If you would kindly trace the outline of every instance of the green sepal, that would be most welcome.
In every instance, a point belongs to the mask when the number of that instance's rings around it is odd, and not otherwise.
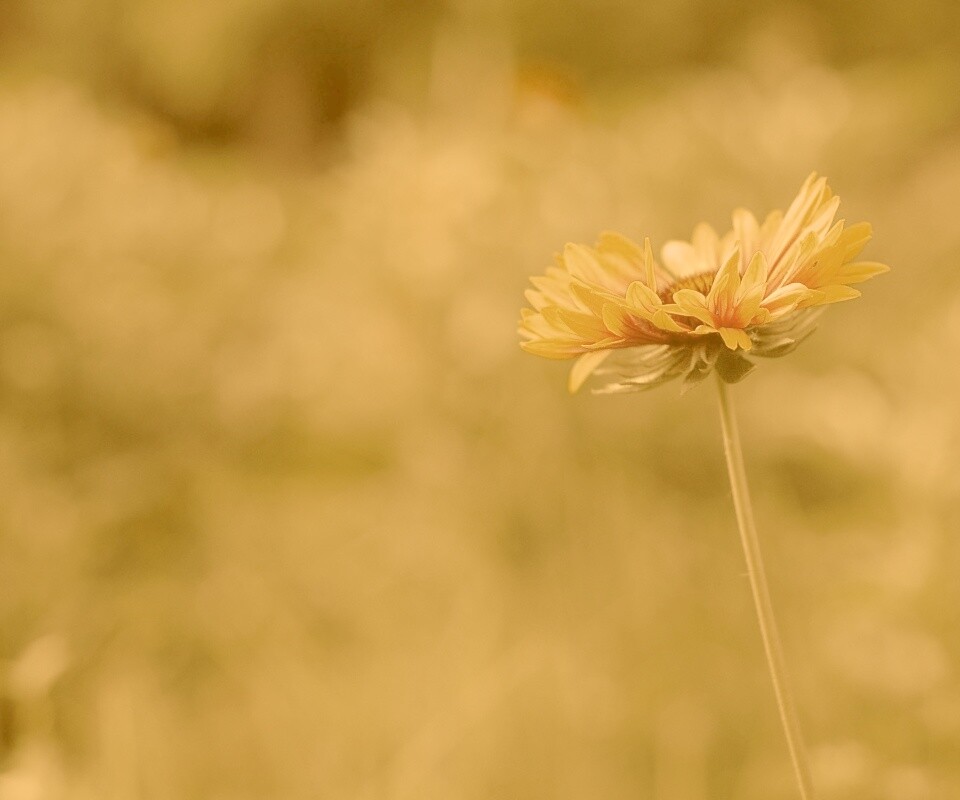
[[[716,362],[716,369],[722,380],[727,383],[734,384],[741,381],[752,372],[756,365],[738,353],[728,350],[721,353]]]

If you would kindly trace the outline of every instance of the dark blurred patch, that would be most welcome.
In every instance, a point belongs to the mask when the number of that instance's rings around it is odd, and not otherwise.
[[[172,474],[160,477],[151,488],[152,492],[137,503],[135,498],[128,501],[130,507],[95,531],[95,540],[89,554],[92,572],[100,578],[120,580],[141,579],[145,572],[182,572],[195,573],[200,567],[201,537],[194,520],[193,490],[187,478]]]
[[[278,418],[272,426],[257,435],[223,442],[224,452],[229,454],[246,473],[268,475],[287,475],[311,473],[326,480],[348,481],[383,472],[394,464],[393,441],[387,434],[360,439],[319,438],[304,433],[303,422],[292,412]]]
[[[495,528],[496,532],[497,552],[503,562],[518,572],[526,572],[536,567],[543,559],[544,550],[547,545],[546,536],[559,533],[544,524],[542,520],[534,520],[530,518],[532,512],[526,508],[516,508],[506,513],[500,525]]]
[[[435,25],[444,5],[438,0],[423,0],[415,4],[378,0],[356,4],[280,2],[261,8],[185,4],[179,21],[177,9],[108,0],[86,9],[44,6],[32,0],[13,0],[0,6],[0,38],[22,59],[44,71],[55,71],[86,83],[109,104],[120,104],[144,111],[168,125],[184,143],[208,146],[248,140],[299,150],[337,132],[348,114],[369,95],[376,68]],[[424,48],[418,69],[427,70],[429,52]]]
[[[561,107],[576,108],[581,106],[584,100],[584,89],[581,82],[571,69],[564,62],[558,61],[551,62],[532,60],[520,65],[516,78],[516,90],[518,105],[522,106],[538,100],[547,100]]]
[[[16,732],[15,705],[12,699],[5,694],[0,694],[0,768],[5,768],[7,760],[14,747]]]
[[[708,0],[645,3],[640,7],[614,0],[597,3],[586,0],[565,4],[561,15],[548,0],[532,0],[517,7],[517,29],[520,52],[525,58],[560,63],[585,78],[589,86],[634,86],[639,79],[647,85],[679,67],[694,65],[718,65],[743,56],[750,39],[771,28],[791,41],[811,37],[830,62],[847,64],[912,48],[927,51],[955,52],[960,42],[960,5],[932,0],[909,6],[891,0],[870,4],[868,14],[860,3],[840,5],[822,0],[784,4],[775,0],[717,4]]]
[[[757,469],[758,479],[764,481],[763,491],[793,498],[796,507],[811,515],[824,515],[835,521],[852,515],[866,524],[871,520],[889,520],[896,512],[890,494],[881,490],[888,484],[888,479],[877,471],[861,465],[839,461],[837,453],[825,451],[805,443],[787,451],[771,452]]]
[[[709,797],[737,797],[739,790],[737,776],[749,758],[749,738],[745,732],[752,729],[757,715],[750,709],[740,708],[739,728],[726,728],[720,732],[716,746],[710,753],[710,766],[709,773],[713,780]]]
[[[186,702],[193,702],[202,697],[209,681],[222,680],[225,672],[222,655],[210,640],[200,635],[188,625],[178,625],[167,631],[157,645],[157,651],[152,659],[158,670],[158,675],[162,689],[183,697]]]
[[[371,63],[378,42],[393,21],[386,7],[350,16],[325,13],[324,6],[278,9],[266,24],[249,37],[243,60],[217,65],[227,76],[222,92],[199,103],[188,103],[167,89],[162,74],[158,74],[134,51],[119,55],[125,67],[101,79],[116,81],[115,89],[126,102],[144,108],[169,123],[187,143],[220,144],[241,139],[258,130],[265,130],[287,141],[313,142],[329,128],[336,128],[368,92]]]
[[[22,9],[16,2],[5,2],[0,5],[0,47],[6,46],[15,37],[21,32],[23,21]]]
[[[250,38],[243,60],[217,65],[225,74],[223,91],[195,100],[173,93],[164,79],[136,50],[117,52],[118,68],[99,78],[107,91],[114,91],[125,103],[145,109],[172,127],[183,142],[209,145],[230,143],[249,135],[252,130],[267,128],[288,141],[313,142],[327,125],[336,127],[363,96],[368,86],[371,47],[376,35],[361,24],[348,25],[325,20],[318,14],[280,14]]]

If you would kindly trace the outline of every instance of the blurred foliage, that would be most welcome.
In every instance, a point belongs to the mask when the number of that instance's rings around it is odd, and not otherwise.
[[[868,256],[894,265],[857,303],[831,309],[818,334],[790,359],[765,364],[736,391],[761,534],[819,787],[825,800],[925,800],[960,796],[960,583],[960,423],[953,353],[959,348],[960,7],[947,3],[604,3],[227,0],[6,0],[0,7],[0,631],[0,800],[47,798],[550,798],[777,799],[794,792],[739,554],[711,388],[618,398],[565,395],[566,367],[520,354],[514,330],[525,284],[566,240],[590,241],[605,227],[661,243],[704,219],[720,227],[737,204],[762,212],[787,203],[809,170],[829,174],[848,218],[876,225]]]

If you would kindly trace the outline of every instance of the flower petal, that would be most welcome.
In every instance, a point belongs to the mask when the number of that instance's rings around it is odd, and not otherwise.
[[[843,267],[838,275],[838,279],[845,284],[860,283],[880,274],[887,273],[890,269],[888,265],[877,262],[854,262]]]
[[[583,245],[570,243],[565,246],[563,253],[563,261],[571,276],[587,282],[605,285],[605,272],[593,250]]]
[[[753,214],[746,209],[738,208],[733,213],[732,217],[733,227],[736,237],[740,243],[741,252],[744,258],[750,257],[757,251],[759,243],[759,225]]]
[[[703,294],[691,289],[683,289],[674,293],[673,298],[676,307],[664,306],[665,310],[672,314],[678,314],[695,318],[708,325],[713,325],[713,316],[707,306],[707,301]]]
[[[745,350],[749,350],[752,346],[750,338],[744,330],[738,328],[722,327],[717,331],[720,335],[725,345],[731,350],[735,350],[739,347]]]
[[[821,304],[829,304],[857,298],[861,296],[861,292],[848,286],[842,285],[832,285],[821,288],[822,293],[823,291],[824,297]]]
[[[586,353],[578,358],[571,370],[568,381],[568,388],[571,393],[576,393],[583,384],[589,377],[608,357],[612,351],[610,350],[601,350]]]
[[[739,264],[739,249],[735,249],[715,276],[712,286],[706,298],[707,305],[712,312],[722,314],[733,304],[736,293],[740,285]]]
[[[663,264],[674,276],[675,280],[700,271],[704,269],[701,258],[697,251],[692,244],[678,240],[672,240],[665,243],[661,249],[661,259]]]

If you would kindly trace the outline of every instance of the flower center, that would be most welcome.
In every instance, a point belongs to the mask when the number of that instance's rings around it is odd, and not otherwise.
[[[684,289],[692,289],[705,295],[709,292],[716,274],[716,270],[708,270],[686,276],[670,284],[658,292],[658,295],[662,301],[667,303],[672,302],[673,294],[678,291]]]

